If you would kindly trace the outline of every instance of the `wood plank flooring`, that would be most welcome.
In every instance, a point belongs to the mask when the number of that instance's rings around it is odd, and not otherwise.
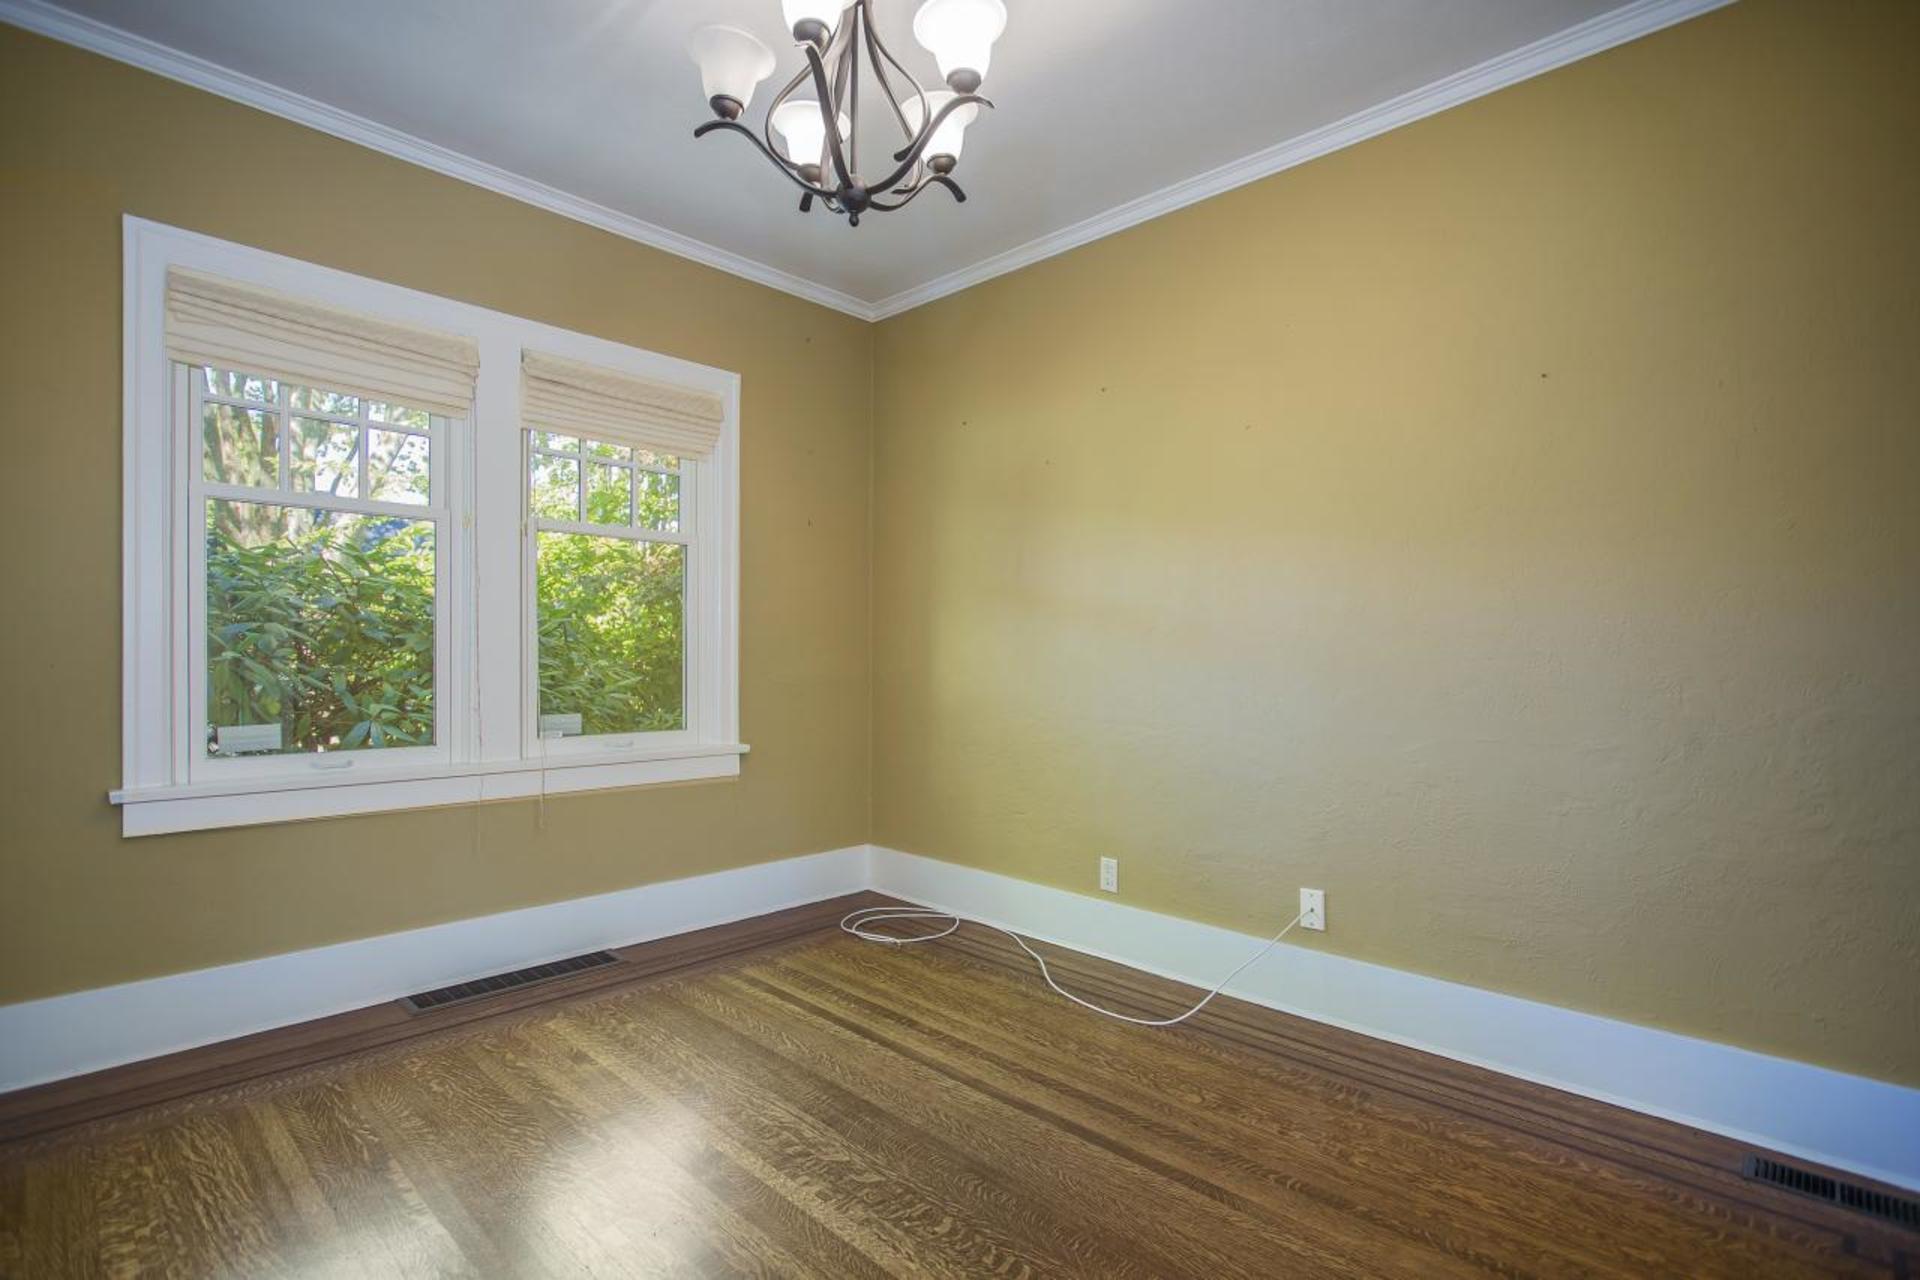
[[[1143,1031],[1085,1014],[1048,994],[1009,943],[971,929],[935,945],[897,950],[844,938],[810,917],[804,930],[728,934],[749,950],[678,947],[676,963],[629,969],[622,980],[436,1026],[425,1038],[397,1039],[49,1132],[12,1118],[20,1137],[0,1149],[0,1275],[15,1276],[1171,1276],[1910,1276],[1919,1261],[1915,1236],[1738,1178],[1739,1147],[1718,1138],[1231,1001],[1182,1028]],[[1082,957],[1062,956],[1061,979],[1133,1010],[1164,1012],[1188,1000],[1182,988]]]

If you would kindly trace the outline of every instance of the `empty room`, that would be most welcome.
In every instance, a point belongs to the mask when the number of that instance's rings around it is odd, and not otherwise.
[[[0,0],[0,437],[10,449],[0,675],[11,720],[0,819],[0,1277],[1920,1277],[1920,2],[1880,0]]]

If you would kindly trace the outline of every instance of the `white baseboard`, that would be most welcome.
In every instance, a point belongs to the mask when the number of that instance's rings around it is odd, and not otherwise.
[[[1327,952],[1284,945],[1226,989],[1241,999],[1910,1188],[1920,1189],[1920,1090],[1341,957]],[[1026,935],[1205,988],[1244,959],[1265,939],[877,846],[872,855],[872,887],[887,894],[1018,930]]]
[[[1018,930],[1028,936],[1203,987],[1212,985],[1264,939],[894,850],[863,845],[213,968],[0,1007],[0,1093],[371,1005],[407,994],[603,947],[628,945],[869,889]],[[1920,1189],[1920,1090],[1288,945],[1227,988],[1241,999],[1911,1188]]]
[[[868,881],[868,850],[862,845],[265,958],[0,1007],[0,1093],[384,1002],[404,995],[606,947],[627,945],[760,915],[861,890]]]

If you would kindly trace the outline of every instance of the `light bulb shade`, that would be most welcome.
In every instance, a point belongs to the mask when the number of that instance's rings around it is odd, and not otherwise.
[[[782,12],[789,31],[794,33],[797,38],[805,38],[800,29],[802,23],[817,24],[824,29],[825,37],[830,37],[842,15],[844,0],[782,0]]]
[[[921,154],[923,158],[946,154],[957,160],[961,154],[965,129],[978,116],[980,108],[977,103],[969,103],[957,109],[939,123]],[[950,90],[931,90],[925,95],[929,112],[937,117],[942,109],[958,95]],[[902,106],[909,124],[917,133],[922,123],[920,99],[916,96],[907,99]]]
[[[688,37],[688,51],[700,69],[703,91],[710,103],[717,98],[733,99],[743,110],[749,102],[756,85],[774,71],[775,57],[771,50],[748,32],[732,26],[712,25],[697,29]]]
[[[770,124],[783,140],[787,157],[795,163],[806,164],[817,163],[821,160],[826,140],[824,114],[816,100],[795,98],[784,103],[771,115]],[[837,118],[843,142],[851,132],[849,119],[844,112]]]
[[[993,43],[1004,32],[1008,13],[1002,0],[926,0],[914,19],[913,30],[916,40],[934,56],[942,77],[950,80],[956,71],[969,70],[983,78],[987,72]]]

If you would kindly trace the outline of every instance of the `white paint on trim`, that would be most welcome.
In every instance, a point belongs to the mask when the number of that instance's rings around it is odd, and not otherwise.
[[[893,850],[863,845],[213,968],[0,1007],[0,1092],[335,1014],[460,981],[603,947],[628,945],[868,889],[1018,930],[1024,935],[1205,988],[1264,942],[1262,938]],[[1284,946],[1227,989],[1236,998],[1920,1191],[1920,1091],[1776,1057],[1358,961],[1308,947]]]
[[[282,117],[525,203],[869,321],[886,318],[1388,131],[1726,5],[1733,0],[1641,0],[1203,174],[1187,179],[874,303],[606,207],[390,127],[40,0],[0,0],[0,20]]]
[[[241,72],[39,0],[0,0],[0,20],[243,104],[536,207],[862,319],[873,319],[871,304],[840,291],[621,212]]]
[[[486,762],[410,771],[393,770],[379,776],[269,779],[233,789],[213,784],[113,790],[108,799],[122,808],[122,835],[133,837],[408,809],[534,798],[591,790],[638,787],[738,777],[746,745],[731,744],[663,749],[652,757],[638,756],[574,759],[561,762]]]
[[[1342,957],[1316,948],[1284,945],[1226,989],[1240,999],[1910,1188],[1920,1189],[1920,1090]],[[1266,939],[876,846],[872,855],[873,887],[883,893],[1017,930],[1025,935],[1205,988],[1261,946]],[[1275,890],[1275,927],[1288,919],[1293,905],[1284,891]]]
[[[1296,166],[1724,6],[1734,0],[1637,0],[1630,4],[1215,169],[1196,175],[870,305],[871,318],[879,321]]]
[[[0,1093],[377,1004],[401,996],[597,949],[638,943],[856,892],[868,882],[868,848],[862,845],[270,957],[0,1007]]]
[[[596,789],[735,777],[739,774],[738,680],[740,375],[127,215],[124,222],[123,786],[110,793],[129,836]],[[208,761],[192,752],[190,726],[203,709],[188,644],[195,580],[177,498],[193,465],[179,447],[186,378],[167,359],[164,317],[167,275],[179,265],[371,315],[472,338],[481,356],[474,405],[451,445],[450,586],[443,697],[456,708],[440,760],[391,759],[392,752],[358,753],[322,771],[313,760]],[[686,729],[628,737],[594,735],[553,742],[534,736],[534,672],[529,613],[531,547],[525,542],[523,428],[518,409],[521,357],[530,348],[713,394],[724,404],[721,430],[710,456],[691,465],[692,531],[700,548],[688,575],[689,662]]]

